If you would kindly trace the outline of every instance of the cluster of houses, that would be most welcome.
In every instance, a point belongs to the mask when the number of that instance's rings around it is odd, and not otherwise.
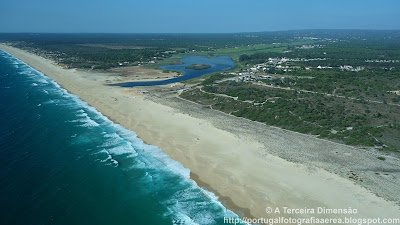
[[[344,70],[357,72],[365,69],[365,67],[357,66],[358,67],[353,67],[349,65],[346,65],[338,67],[340,70]],[[332,69],[336,67],[326,66],[319,66],[321,65],[318,66],[313,68],[320,69]],[[314,67],[305,67],[306,70],[310,70]]]
[[[125,66],[129,64],[129,62],[127,61],[123,62],[118,62],[118,65],[121,66]]]
[[[317,44],[315,45],[309,45],[295,46],[295,48],[302,49],[310,49],[317,48],[321,48],[324,46]]]
[[[154,64],[156,63],[155,59],[156,61],[157,57],[153,57],[154,59],[155,60],[143,61],[137,61],[132,63],[132,65],[137,65],[139,66],[143,64]],[[124,62],[118,62],[118,65],[121,66],[127,66],[131,64],[130,62],[126,61]]]
[[[234,81],[239,82],[244,81],[251,82],[260,80],[265,79],[271,80],[273,78],[270,76],[265,76],[249,75],[241,75],[243,76],[238,76],[231,79]]]
[[[269,58],[265,63],[257,64],[250,68],[249,70],[254,73],[262,71],[262,72],[266,72],[267,71],[272,67],[274,67],[278,69],[292,69],[287,66],[282,66],[282,64],[286,64],[286,62],[290,61],[290,59],[285,57],[281,58]],[[284,67],[286,68],[283,68]]]
[[[131,63],[127,61],[123,62],[118,62],[118,65],[121,66],[136,65],[141,66],[139,65],[146,64],[152,64],[157,63],[153,60],[149,60],[151,61],[139,61],[133,62],[131,65]]]
[[[287,71],[291,71],[297,69],[301,69],[301,67],[297,66],[291,66],[286,64],[289,62],[298,62],[302,61],[303,62],[308,61],[323,60],[327,60],[324,58],[307,59],[303,58],[295,58],[293,59],[285,57],[281,57],[283,58],[268,58],[265,63],[257,64],[250,68],[249,70],[254,73],[259,72],[265,72],[273,68],[280,70]]]
[[[178,52],[174,50],[172,51],[168,51],[160,52],[163,54],[174,54]]]
[[[353,67],[349,65],[343,65],[345,66],[340,66],[340,69],[343,70],[353,71],[357,72],[365,69],[365,67],[359,67],[361,66],[355,67]]]
[[[246,72],[242,73],[229,73],[236,76],[234,77],[225,79],[220,82],[227,81],[231,81],[240,82],[245,81],[249,82],[256,81],[264,79],[268,79],[269,80],[273,79],[273,77],[268,75],[256,75],[252,72]]]
[[[251,72],[255,73],[260,72],[266,72],[273,68],[277,70],[290,71],[301,69],[303,69],[299,66],[293,66],[288,63],[291,62],[298,62],[317,61],[321,61],[328,60],[325,58],[314,58],[310,59],[302,58],[293,58],[293,59],[285,57],[281,57],[283,58],[268,58],[265,63],[257,64],[251,67],[248,71]],[[358,67],[353,67],[349,65],[339,66],[341,67],[322,66],[320,65],[316,67],[312,67],[310,66],[304,67],[305,70],[318,69],[334,69],[334,68],[342,70],[354,71],[357,72],[365,69],[365,67],[357,66]]]
[[[374,60],[365,60],[365,62],[371,62],[386,63],[399,63],[400,61],[400,60],[382,60],[376,59]]]
[[[321,69],[331,69],[334,67],[326,66],[320,66],[320,65],[314,68]],[[314,67],[305,67],[305,70],[310,70]]]

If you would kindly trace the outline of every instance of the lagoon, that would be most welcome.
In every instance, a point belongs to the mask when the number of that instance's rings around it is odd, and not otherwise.
[[[179,77],[158,81],[136,82],[127,82],[123,83],[111,84],[111,86],[131,87],[138,86],[148,86],[163,85],[178,82],[195,78],[203,76],[203,75],[228,70],[234,67],[235,63],[229,56],[220,56],[212,58],[206,56],[202,56],[190,55],[181,60],[182,64],[161,66],[158,68],[164,69],[183,72],[185,74]],[[210,65],[211,68],[201,70],[191,69],[187,69],[184,67],[190,66],[195,64],[199,64]]]

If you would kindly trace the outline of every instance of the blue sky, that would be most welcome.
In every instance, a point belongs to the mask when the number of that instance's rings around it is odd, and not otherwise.
[[[132,1],[115,0],[111,1],[99,0],[72,0],[68,1],[46,0],[0,0],[0,32],[55,32],[116,33],[205,33],[250,32],[301,29],[400,29],[400,0],[380,0],[376,1],[368,0],[284,0],[280,1],[258,0],[167,0],[154,0]]]

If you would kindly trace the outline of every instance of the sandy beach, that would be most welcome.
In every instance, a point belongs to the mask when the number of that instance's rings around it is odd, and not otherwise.
[[[52,78],[65,89],[78,96],[113,121],[137,133],[140,138],[149,144],[158,146],[172,158],[191,170],[191,177],[201,186],[215,193],[226,206],[240,216],[251,216],[256,218],[285,217],[306,218],[310,216],[325,218],[344,218],[343,214],[293,214],[266,213],[266,207],[276,208],[313,209],[320,207],[332,209],[357,209],[357,214],[349,215],[354,218],[393,218],[400,217],[400,183],[399,179],[400,161],[397,157],[387,156],[385,161],[378,160],[379,153],[322,140],[310,136],[288,131],[220,113],[180,99],[176,95],[166,98],[163,94],[157,95],[156,88],[124,88],[106,85],[111,82],[132,81],[136,79],[128,76],[119,77],[109,73],[79,71],[74,69],[63,69],[50,60],[6,45],[0,45],[1,49],[15,56],[44,74]],[[154,95],[145,94],[154,91]]]

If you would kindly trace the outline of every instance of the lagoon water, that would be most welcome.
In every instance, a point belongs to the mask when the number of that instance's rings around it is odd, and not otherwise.
[[[221,205],[213,194],[199,187],[189,177],[190,171],[171,159],[158,147],[145,144],[134,133],[112,122],[77,97],[68,93],[52,80],[7,53],[0,51],[0,166],[0,180],[1,224],[108,224],[224,224],[224,217],[237,217]]]
[[[193,78],[200,77],[204,75],[226,70],[233,68],[235,64],[233,60],[228,56],[219,56],[214,58],[210,58],[206,56],[198,56],[193,55],[187,56],[181,60],[182,64],[174,65],[161,66],[160,68],[169,70],[180,71],[184,73],[184,75],[179,77],[159,81],[137,82],[128,82],[116,84],[112,84],[112,86],[130,87],[137,86],[147,86],[162,85],[188,80]],[[188,69],[184,68],[194,64],[202,64],[209,65],[212,67],[210,68],[202,70]]]

